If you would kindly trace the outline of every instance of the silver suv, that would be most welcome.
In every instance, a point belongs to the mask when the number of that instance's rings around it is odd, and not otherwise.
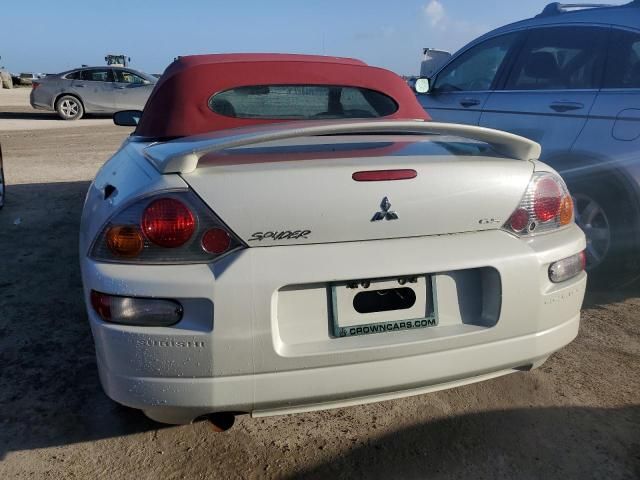
[[[536,17],[499,28],[480,37],[458,51],[428,80],[418,80],[426,93],[418,95],[419,101],[434,120],[478,125],[507,131],[533,139],[543,145],[543,160],[562,172],[573,194],[576,207],[576,219],[585,232],[588,240],[587,253],[588,265],[596,281],[611,278],[607,273],[638,272],[640,238],[640,0],[621,6],[550,4]]]

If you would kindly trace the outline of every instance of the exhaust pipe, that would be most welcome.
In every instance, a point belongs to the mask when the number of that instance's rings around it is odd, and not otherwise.
[[[218,412],[210,414],[205,417],[209,422],[214,432],[219,433],[229,430],[234,424],[235,420],[235,416],[233,413],[223,412]]]

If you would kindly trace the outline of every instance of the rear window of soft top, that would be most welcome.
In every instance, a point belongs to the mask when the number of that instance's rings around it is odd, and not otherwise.
[[[378,91],[360,87],[327,85],[258,85],[238,87],[214,94],[209,100],[209,108],[215,113],[234,118],[257,119],[255,118],[302,120],[356,118],[376,118],[391,115],[398,110],[398,105],[392,98]]]

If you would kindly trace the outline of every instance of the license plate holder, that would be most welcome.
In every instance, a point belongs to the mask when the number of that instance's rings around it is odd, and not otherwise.
[[[433,299],[433,288],[430,276],[423,274],[390,278],[358,280],[332,283],[328,288],[329,302],[331,308],[330,317],[332,335],[336,338],[430,327],[438,325],[437,313]]]

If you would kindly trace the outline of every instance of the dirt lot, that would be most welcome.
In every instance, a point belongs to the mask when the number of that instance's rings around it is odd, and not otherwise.
[[[93,343],[85,317],[77,257],[78,222],[84,194],[95,171],[129,132],[104,120],[89,119],[77,124],[55,120],[46,114],[35,114],[18,99],[13,106],[0,107],[0,140],[4,151],[8,190],[7,206],[0,213],[0,478],[154,478],[564,478],[640,478],[640,285],[634,285],[622,291],[590,293],[586,301],[580,335],[570,346],[553,356],[541,369],[444,392],[395,401],[325,412],[264,419],[241,417],[231,431],[215,435],[206,423],[177,427],[163,427],[145,419],[140,413],[115,405],[102,392],[96,372]]]

